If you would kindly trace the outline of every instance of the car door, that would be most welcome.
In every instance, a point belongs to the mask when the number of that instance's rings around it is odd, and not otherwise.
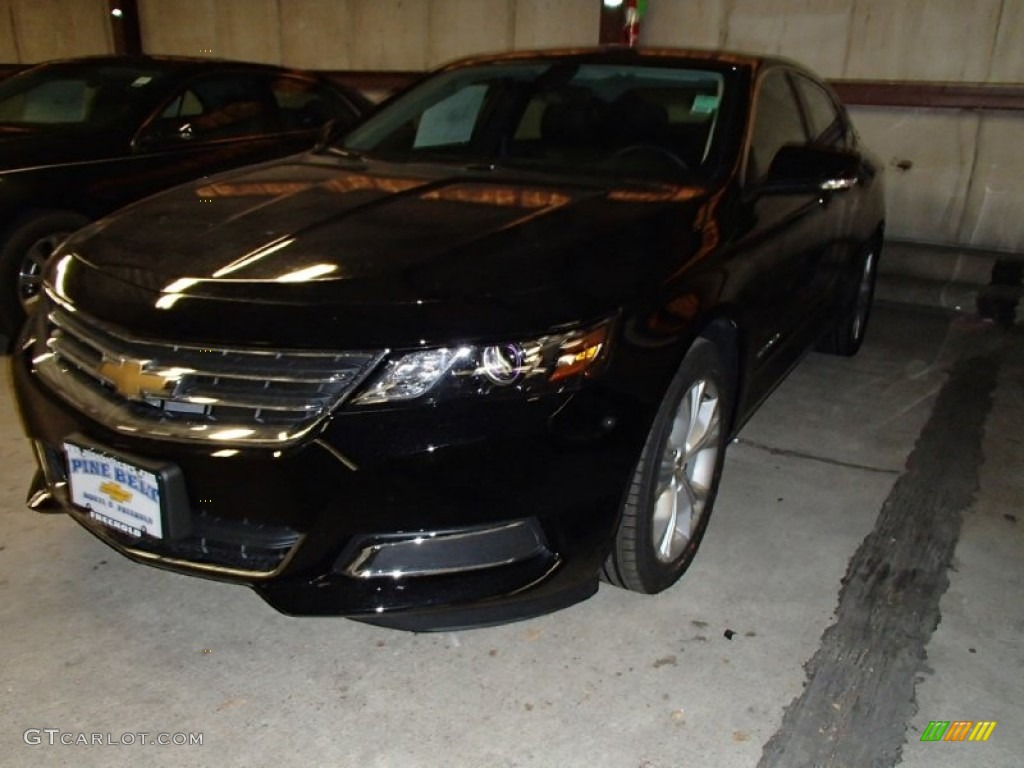
[[[863,198],[855,189],[825,195],[822,199],[822,209],[819,214],[824,220],[822,226],[825,243],[815,263],[813,300],[824,305],[834,304],[837,296],[846,295],[839,289],[841,283],[853,270],[859,278],[859,264],[853,263],[862,246],[852,231],[852,222],[856,219],[858,207]],[[822,84],[799,72],[793,72],[791,77],[803,108],[813,145],[841,149],[851,147],[851,131],[848,121],[833,96]],[[825,314],[831,314],[828,310],[836,307],[825,307]]]
[[[747,313],[746,326],[750,329],[751,385],[754,390],[767,392],[801,356],[814,339],[816,323],[817,261],[824,247],[825,227],[822,195],[804,192],[762,191],[761,186],[767,178],[775,155],[783,146],[808,143],[809,139],[806,122],[787,67],[774,67],[762,73],[756,88],[743,178],[742,227],[740,246],[744,288],[740,303]]]

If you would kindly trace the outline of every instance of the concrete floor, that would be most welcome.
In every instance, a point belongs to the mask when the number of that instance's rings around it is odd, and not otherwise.
[[[504,627],[426,635],[393,632],[339,619],[292,619],[277,614],[246,589],[137,566],[106,548],[65,517],[33,514],[22,506],[33,463],[13,413],[6,365],[0,381],[0,692],[0,765],[159,766],[572,767],[672,768],[684,766],[1021,766],[1024,747],[1024,599],[1024,509],[1024,337],[972,317],[898,305],[879,305],[862,354],[850,361],[811,354],[766,403],[730,449],[716,512],[700,554],[685,579],[662,596],[640,597],[605,585],[593,599],[560,613]],[[879,688],[843,687],[842,674],[864,672],[874,646],[912,644],[896,633],[872,638],[840,658],[839,694],[823,714],[847,719],[825,728],[809,753],[795,745],[801,701],[816,685],[803,666],[842,632],[826,633],[859,599],[842,585],[848,566],[870,538],[899,482],[915,468],[906,464],[956,361],[983,352],[999,363],[980,443],[979,489],[964,515],[945,594],[918,595],[941,610],[939,628],[923,627],[925,655],[907,686],[886,677]],[[59,729],[70,738],[97,733],[116,741],[137,733],[202,733],[202,746],[98,745],[25,744],[26,729]],[[997,720],[987,743],[922,743],[919,737],[930,720]],[[973,460],[955,438],[946,454],[954,467]],[[876,721],[892,705],[905,714]],[[844,757],[854,747],[869,759]]]

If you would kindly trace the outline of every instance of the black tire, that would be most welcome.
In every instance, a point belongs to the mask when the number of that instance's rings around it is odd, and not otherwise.
[[[733,394],[732,385],[719,350],[711,341],[699,339],[687,354],[669,386],[647,438],[625,498],[618,528],[602,574],[610,583],[638,592],[652,594],[662,591],[676,582],[691,564],[708,524],[719,484],[727,441]],[[691,450],[687,438],[693,437],[693,400],[699,401],[697,425],[706,424]],[[684,478],[691,493],[679,490]],[[678,505],[682,497],[686,499],[682,513]],[[686,449],[678,448],[681,441]]]
[[[0,250],[0,333],[13,341],[25,317],[26,307],[32,303],[40,288],[35,278],[41,273],[46,260],[56,247],[68,236],[88,223],[88,219],[76,213],[60,211],[49,211],[35,214],[17,221],[4,235]]]
[[[842,315],[837,323],[816,345],[817,352],[842,356],[854,356],[859,350],[865,337],[872,306],[877,278],[877,268],[879,249],[877,243],[871,243],[865,248],[859,261],[859,275],[857,284],[852,295],[848,298]]]

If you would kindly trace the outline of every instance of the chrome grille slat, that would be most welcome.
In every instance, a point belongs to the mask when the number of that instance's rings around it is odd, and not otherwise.
[[[62,309],[50,313],[51,322],[70,336],[93,348],[99,358],[118,359],[145,359],[155,368],[194,368],[206,376],[255,380],[321,384],[341,379],[346,375],[358,373],[366,355],[359,353],[325,353],[319,354],[304,352],[284,353],[261,350],[226,350],[177,345],[161,345],[120,336],[84,326]]]
[[[312,372],[304,371],[301,376],[283,375],[278,371],[274,372],[270,367],[262,370],[242,371],[232,371],[228,366],[220,367],[206,365],[201,369],[204,376],[228,378],[238,380],[282,383],[311,384],[323,384],[326,380],[321,377],[315,377]],[[341,375],[334,374],[328,381],[340,380],[345,376],[359,372],[355,366],[351,372],[346,371]],[[157,367],[160,367],[160,361],[154,361]]]
[[[234,348],[206,348],[140,339],[47,302],[37,316],[40,325],[34,369],[53,391],[106,425],[119,431],[187,442],[207,442],[218,445],[285,445],[299,440],[348,397],[383,358],[384,352],[327,352],[254,350]]]
[[[293,400],[282,397],[264,397],[247,396],[243,397],[232,397],[229,403],[231,407],[255,410],[264,410],[302,412],[308,413],[321,410],[329,404],[331,398],[323,397],[318,400],[308,399],[297,405]],[[220,397],[216,394],[217,390],[212,388],[192,390],[186,394],[176,393],[173,402],[185,403],[195,405],[207,405],[215,407],[220,404]]]
[[[96,353],[101,356],[106,355],[113,357],[118,355],[119,351],[103,344],[102,337],[86,333],[78,323],[74,321],[71,313],[61,310],[56,310],[50,313],[49,318],[52,325],[93,348]]]
[[[54,335],[48,342],[49,349],[62,359],[70,363],[83,372],[95,379],[99,379],[99,363],[102,358],[95,354],[95,349],[64,335]]]

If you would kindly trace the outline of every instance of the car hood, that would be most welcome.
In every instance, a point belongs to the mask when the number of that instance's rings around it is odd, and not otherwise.
[[[74,130],[53,130],[0,124],[0,173],[29,169],[41,166],[59,165],[108,157],[115,149],[119,152],[126,151],[126,141],[123,136],[101,135]]]
[[[699,187],[583,181],[491,169],[361,162],[305,155],[193,183],[144,201],[96,224],[69,241],[50,283],[85,313],[146,334],[273,345],[404,344],[530,332],[595,318],[611,311],[696,247],[695,215],[706,195]]]

